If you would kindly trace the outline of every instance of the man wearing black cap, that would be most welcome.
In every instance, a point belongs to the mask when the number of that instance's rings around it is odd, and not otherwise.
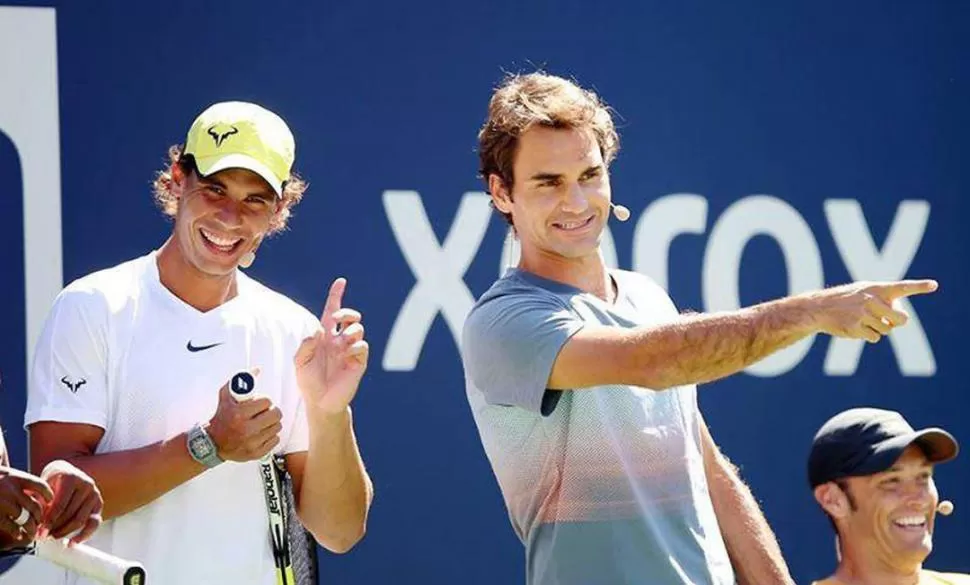
[[[830,518],[837,533],[839,563],[834,575],[814,585],[949,585],[970,584],[970,575],[925,571],[921,565],[932,550],[932,536],[936,512],[953,505],[941,504],[933,478],[933,465],[951,460],[958,454],[958,444],[952,435],[940,428],[915,429],[897,412],[872,408],[854,408],[838,414],[824,424],[814,438],[808,462],[808,475],[816,499]]]

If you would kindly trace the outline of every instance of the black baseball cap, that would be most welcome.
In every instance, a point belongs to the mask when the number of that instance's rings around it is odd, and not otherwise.
[[[959,448],[956,438],[941,428],[928,428],[916,431],[898,412],[874,408],[854,408],[842,412],[829,419],[815,435],[808,460],[808,478],[812,488],[844,477],[872,475],[889,469],[901,455],[906,448],[912,444],[920,446],[931,463],[942,463],[956,458]]]

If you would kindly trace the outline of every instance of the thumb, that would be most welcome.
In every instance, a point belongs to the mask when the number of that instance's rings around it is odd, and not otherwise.
[[[294,363],[296,367],[301,367],[306,365],[311,359],[316,349],[317,341],[317,336],[313,335],[304,339],[301,343],[296,352],[294,358]]]

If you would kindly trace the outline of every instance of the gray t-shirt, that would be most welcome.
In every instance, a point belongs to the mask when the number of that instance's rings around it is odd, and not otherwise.
[[[628,327],[666,323],[680,318],[668,295],[644,275],[623,271],[611,271],[619,293],[613,305],[578,289],[513,268],[480,298],[465,321],[462,349],[468,399],[484,448],[497,478],[516,533],[526,547],[527,582],[531,585],[603,585],[640,583],[654,585],[733,585],[734,576],[713,508],[704,469],[695,386],[684,386],[659,392],[638,387],[614,385],[563,392],[547,390],[546,385],[554,361],[564,343],[587,323]]]

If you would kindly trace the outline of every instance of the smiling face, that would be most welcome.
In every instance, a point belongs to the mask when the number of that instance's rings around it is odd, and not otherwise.
[[[608,171],[594,133],[587,129],[534,126],[521,135],[513,166],[514,183],[510,192],[497,175],[490,176],[490,188],[495,206],[504,213],[511,214],[513,225],[521,242],[523,262],[579,260],[598,255],[599,242],[610,210],[610,187]]]
[[[280,208],[274,190],[258,175],[245,169],[228,169],[202,178],[196,172],[184,173],[174,165],[172,190],[178,199],[178,209],[175,216],[174,239],[185,262],[204,276],[219,277],[232,274],[238,265],[241,257],[256,247],[269,230],[273,218]]]
[[[932,550],[932,534],[939,497],[933,478],[933,467],[920,447],[911,444],[889,470],[869,476],[845,478],[842,503],[835,498],[828,503],[822,502],[827,511],[836,519],[845,548],[883,566],[909,570],[923,562]]]

